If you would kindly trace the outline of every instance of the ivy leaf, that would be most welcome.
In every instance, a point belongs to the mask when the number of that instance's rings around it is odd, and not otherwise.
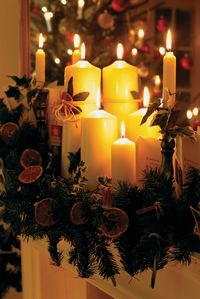
[[[68,85],[67,91],[73,98],[73,78],[72,76],[69,80]]]
[[[159,111],[158,111],[153,118],[150,125],[153,126],[159,126],[162,130],[165,129],[168,121],[169,113],[167,110],[163,109]]]
[[[157,110],[161,103],[161,99],[160,98],[158,99],[149,106],[146,113],[143,117],[140,125],[144,124],[151,115],[152,114]]]
[[[9,90],[5,91],[5,93],[8,98],[12,97],[16,99],[17,100],[21,99],[20,98],[21,93],[20,92],[19,88],[16,86],[17,87],[11,86],[9,84],[8,89]]]
[[[186,136],[193,140],[194,141],[196,141],[196,137],[195,132],[191,126],[180,127],[178,126],[176,127],[172,130],[171,136],[172,135],[174,137],[176,137],[178,135],[182,136]]]
[[[76,106],[73,107],[75,108],[72,108],[73,113],[76,115],[81,113],[82,111],[82,109],[80,107]]]
[[[7,76],[10,78],[14,81],[15,81],[16,85],[19,86],[26,88],[28,88],[30,83],[31,79],[27,78],[29,77],[24,76],[21,78],[20,78],[16,76]]]
[[[139,99],[139,92],[135,91],[130,91],[131,95],[132,95],[133,99]]]
[[[85,101],[88,96],[89,96],[89,92],[81,92],[79,93],[74,96],[73,95],[73,100],[76,101]]]

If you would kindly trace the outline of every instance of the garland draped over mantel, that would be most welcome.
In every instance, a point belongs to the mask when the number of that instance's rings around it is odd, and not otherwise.
[[[110,278],[115,286],[115,276],[120,273],[120,268],[111,249],[113,246],[118,250],[123,268],[131,277],[148,269],[152,270],[151,286],[154,287],[157,270],[161,269],[170,261],[177,261],[188,265],[191,261],[191,255],[195,252],[200,252],[200,229],[198,219],[199,215],[200,173],[199,169],[191,169],[187,175],[188,180],[180,195],[176,195],[173,184],[173,178],[169,173],[165,175],[162,169],[149,169],[144,172],[143,188],[129,185],[125,182],[120,182],[118,188],[111,192],[111,181],[107,178],[99,178],[96,189],[92,191],[87,190],[87,180],[84,176],[85,165],[80,160],[80,152],[68,155],[71,161],[70,170],[72,174],[70,178],[64,179],[58,175],[53,155],[41,148],[40,130],[29,122],[24,122],[19,125],[23,108],[21,104],[10,111],[1,99],[0,104],[0,121],[1,125],[0,142],[0,202],[1,208],[0,217],[4,222],[9,224],[10,229],[15,236],[21,235],[24,239],[33,238],[34,240],[48,238],[49,242],[49,252],[55,264],[59,266],[64,254],[57,249],[57,245],[61,239],[69,242],[71,248],[68,262],[76,267],[80,277],[90,277],[96,273],[106,279]],[[25,88],[30,92],[29,86],[30,81],[19,81],[18,84],[27,84]],[[35,88],[32,92],[31,100],[38,95]],[[16,96],[16,91],[12,90],[12,96]]]

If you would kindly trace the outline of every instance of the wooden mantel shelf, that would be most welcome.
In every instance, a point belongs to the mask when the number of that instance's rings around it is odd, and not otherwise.
[[[91,279],[79,279],[75,268],[66,262],[66,256],[63,260],[62,267],[59,268],[52,265],[47,250],[47,242],[43,241],[36,241],[22,242],[22,261],[23,275],[24,299],[113,299],[176,299],[200,299],[200,260],[198,256],[193,257],[192,262],[190,266],[186,266],[175,263],[171,263],[157,273],[155,289],[150,288],[151,271],[146,271],[136,277],[131,279],[129,275],[123,271],[116,277],[117,287],[114,287],[110,280],[103,280],[100,276],[95,276]],[[63,251],[68,253],[69,247],[66,242],[61,242],[60,246]]]

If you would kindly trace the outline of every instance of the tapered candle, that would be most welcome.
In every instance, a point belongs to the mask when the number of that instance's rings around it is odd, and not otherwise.
[[[115,187],[117,186],[119,181],[125,181],[132,184],[136,182],[136,148],[135,143],[131,141],[127,138],[125,138],[125,126],[124,122],[122,122],[121,127],[121,138],[120,138],[112,144],[112,186]]]
[[[75,34],[74,37],[74,48],[75,48],[72,54],[72,64],[74,64],[80,60],[81,58],[81,53],[79,48],[80,46],[80,36],[77,34]]]
[[[143,100],[144,108],[142,108],[133,113],[130,114],[127,119],[127,134],[128,138],[135,142],[136,142],[139,136],[149,137],[154,138],[158,138],[160,135],[159,130],[160,130],[158,126],[150,126],[153,117],[149,117],[146,123],[140,125],[143,118],[147,111],[147,108],[149,104],[150,96],[149,91],[147,87],[144,88]]]
[[[174,103],[175,103],[176,83],[176,58],[173,53],[171,49],[172,49],[172,38],[170,30],[168,30],[166,41],[166,48],[167,50],[165,55],[163,58],[163,103],[164,107],[173,107]],[[166,96],[166,92],[170,92],[171,93]]]
[[[42,33],[40,33],[39,38],[39,48],[36,52],[36,64],[35,68],[36,74],[36,81],[39,82],[44,83],[45,81],[45,53],[43,49],[44,38],[43,37]]]
[[[73,78],[74,94],[76,94],[82,92],[89,92],[89,96],[87,98],[84,102],[85,106],[87,109],[87,111],[91,111],[95,110],[96,106],[96,97],[97,93],[100,88],[101,76],[101,70],[98,68],[94,66],[87,61],[85,59],[85,46],[86,45],[82,44],[81,49],[81,60],[74,64],[65,68],[65,86],[67,86],[69,81],[72,76]]]
[[[111,146],[113,142],[117,139],[117,119],[116,117],[101,109],[92,112],[88,114],[82,118],[81,129],[81,160],[85,162],[86,169],[85,176],[88,180],[88,188],[92,189],[96,188],[97,184],[97,177],[104,176],[111,177]],[[99,103],[100,96],[100,92],[98,92],[97,101],[97,106],[100,107],[100,101]]]

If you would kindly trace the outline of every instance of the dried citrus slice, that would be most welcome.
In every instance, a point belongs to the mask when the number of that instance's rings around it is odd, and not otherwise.
[[[29,184],[34,182],[41,176],[43,172],[43,168],[40,166],[31,166],[27,167],[18,177],[18,180],[23,183],[25,184]]]
[[[77,225],[81,224],[85,224],[86,223],[88,219],[85,216],[82,209],[81,204],[80,202],[76,202],[72,207],[71,211],[70,212],[70,219],[73,224],[77,224]]]
[[[21,155],[20,160],[20,164],[25,168],[29,167],[30,166],[36,166],[41,165],[42,161],[42,158],[39,152],[35,150],[31,149],[26,149],[26,151],[25,149]]]
[[[9,144],[13,144],[12,143],[14,136],[18,130],[19,129],[18,125],[12,122],[8,122],[8,123],[3,124],[0,130],[0,133],[2,138],[5,143],[11,145]]]
[[[55,206],[55,200],[52,198],[46,198],[35,204],[35,209],[34,213],[36,222],[41,225],[44,226],[51,226],[55,224],[55,219],[54,221],[53,213]]]
[[[129,221],[128,214],[127,216],[126,212],[121,209],[112,207],[106,211],[106,216],[108,220],[109,223],[101,225],[101,229],[103,234],[107,237],[115,239],[119,237],[128,229]]]

